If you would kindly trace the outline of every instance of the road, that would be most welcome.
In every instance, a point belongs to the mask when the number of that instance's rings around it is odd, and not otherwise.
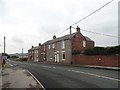
[[[48,64],[44,64],[28,62],[23,62],[7,60],[7,63],[11,64],[11,66],[18,66],[29,70],[42,84],[45,88],[118,88],[118,83],[120,80],[119,78],[118,80],[118,71],[113,70],[97,69],[92,68],[76,67],[72,66],[58,65]]]

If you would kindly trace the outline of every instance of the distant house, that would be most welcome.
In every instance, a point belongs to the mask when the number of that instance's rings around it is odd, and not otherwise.
[[[63,63],[61,62],[67,63],[71,63],[72,53],[84,53],[84,50],[87,48],[93,48],[94,46],[94,41],[87,37],[82,35],[81,31],[80,33],[80,29],[77,25],[76,31],[77,32],[70,35],[66,35],[62,37],[56,38],[56,36],[53,36],[53,39],[48,41],[47,40],[46,46],[47,44],[47,51],[46,53],[47,61],[52,62],[59,62]]]
[[[40,43],[39,46],[40,47],[38,53],[38,58],[40,62],[46,62],[46,57],[47,47],[47,43],[46,45],[47,42],[41,45]]]
[[[38,52],[40,47],[38,46],[34,47],[33,45],[32,48],[28,50],[28,61],[32,61],[36,62],[40,61],[38,59]]]

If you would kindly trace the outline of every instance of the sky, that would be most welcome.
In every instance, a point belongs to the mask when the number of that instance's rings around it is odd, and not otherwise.
[[[3,52],[4,42],[4,35],[6,38],[6,53],[18,53],[22,52],[22,47],[24,51],[24,52],[28,52],[28,48],[29,50],[33,44],[33,46],[38,46],[39,43],[43,43],[53,38],[53,35],[56,35],[58,37],[65,36],[63,35],[69,34],[69,30],[65,31],[66,27],[67,28],[74,23],[78,21],[89,14],[105,4],[111,0],[0,0],[0,53]],[[109,35],[118,36],[118,4],[119,0],[114,0],[114,1],[94,14],[79,23],[73,26],[75,27],[79,26],[82,29],[90,31]],[[103,47],[119,45],[118,44],[118,38],[105,36],[103,35],[95,34],[81,30],[81,32],[84,36],[88,36],[90,38],[94,41],[95,41],[95,46],[105,46]],[[76,30],[72,28],[72,33],[76,32]]]

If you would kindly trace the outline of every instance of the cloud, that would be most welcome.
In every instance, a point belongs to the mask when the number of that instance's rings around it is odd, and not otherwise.
[[[21,37],[16,35],[12,37],[13,42],[17,44],[17,43],[20,44],[24,44],[24,40],[21,38],[19,38]]]
[[[57,35],[61,36],[67,34],[69,34],[69,30],[61,34],[60,33],[62,32],[72,24],[89,14],[106,3],[111,0],[0,0],[0,40],[2,44],[3,42],[3,36],[7,36],[7,50],[9,53],[16,52],[20,52],[22,47],[24,47],[25,52],[33,45],[38,45],[38,43],[43,43],[50,39],[52,39],[53,35]],[[118,31],[118,21],[117,23],[118,17],[118,10],[117,3],[118,5],[118,0],[116,0],[98,12],[88,18],[74,26],[75,28],[78,24],[80,28],[88,30],[105,34],[116,35],[117,35]],[[95,41],[96,45],[106,46],[109,45],[117,45],[117,39],[109,37],[97,35],[95,34],[89,33],[82,31],[83,35],[89,36],[89,37]],[[73,33],[76,30],[72,30]],[[0,50],[2,51],[1,47]]]

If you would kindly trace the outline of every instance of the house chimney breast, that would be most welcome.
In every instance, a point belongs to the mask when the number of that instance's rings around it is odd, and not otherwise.
[[[77,33],[80,33],[80,29],[78,25],[76,29]]]

